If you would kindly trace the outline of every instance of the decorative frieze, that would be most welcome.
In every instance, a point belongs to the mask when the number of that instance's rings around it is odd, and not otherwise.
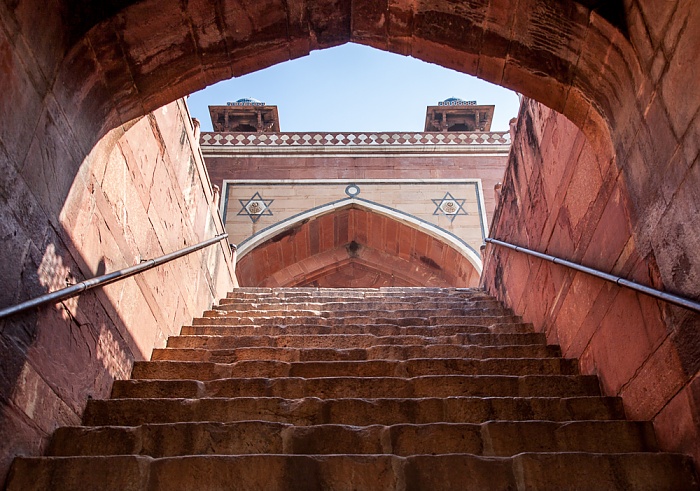
[[[507,145],[511,144],[509,132],[450,132],[446,133],[426,132],[372,132],[302,133],[285,132],[281,133],[229,133],[205,132],[201,134],[200,144],[204,146],[252,146],[275,147],[322,146],[340,147],[347,146],[375,146],[446,145]]]

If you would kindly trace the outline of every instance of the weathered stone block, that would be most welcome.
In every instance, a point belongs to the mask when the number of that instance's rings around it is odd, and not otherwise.
[[[683,376],[683,370],[675,346],[671,339],[667,338],[649,357],[641,366],[635,376],[626,385],[621,392],[625,406],[626,413],[632,418],[648,420],[654,418],[663,407],[687,382],[687,377]]]

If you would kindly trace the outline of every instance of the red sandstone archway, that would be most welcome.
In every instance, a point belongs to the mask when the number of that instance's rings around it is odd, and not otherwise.
[[[237,267],[237,275],[241,286],[308,286],[341,287],[421,286],[462,287],[478,285],[479,273],[467,258],[449,245],[426,233],[385,215],[378,214],[366,208],[346,207],[298,224],[282,232],[254,248],[240,258]]]
[[[257,70],[308,54],[312,50],[354,42],[436,63],[514,89],[562,113],[590,134],[605,130],[604,119],[613,124],[617,112],[629,101],[624,87],[638,86],[640,69],[635,52],[619,29],[589,7],[598,7],[600,2],[559,0],[487,0],[457,3],[444,0],[421,2],[402,0],[387,3],[362,0],[260,0],[255,2],[226,0],[197,0],[186,2],[146,0],[126,6],[110,17],[93,16],[93,27],[85,20],[78,31],[87,33],[72,49],[64,68],[73,70],[81,89],[111,95],[116,117],[125,121],[215,82]],[[609,2],[603,2],[607,18],[624,25]]]
[[[654,92],[644,89],[648,83],[638,49],[629,42],[625,27],[628,10],[620,1],[584,0],[477,0],[463,3],[446,0],[377,2],[365,0],[201,0],[174,2],[165,0],[117,1],[98,9],[81,5],[81,0],[73,0],[62,19],[68,19],[60,65],[56,65],[52,96],[62,108],[65,121],[59,121],[89,150],[105,132],[209,84],[302,56],[313,50],[354,42],[436,63],[515,90],[558,111],[583,130],[596,152],[609,162],[627,157],[646,116],[640,108],[647,107]],[[638,158],[625,171],[630,181],[650,174]],[[631,201],[635,206],[650,200],[642,188]]]
[[[39,202],[52,222],[81,163],[103,159],[95,144],[105,132],[203,86],[348,41],[355,42],[437,63],[516,90],[561,112],[585,132],[595,152],[618,162],[607,168],[621,171],[628,184],[635,245],[645,254],[652,251],[650,273],[661,263],[658,285],[697,298],[697,282],[687,285],[688,271],[697,272],[697,237],[695,195],[697,177],[688,176],[686,193],[675,205],[668,202],[697,156],[698,93],[689,89],[697,80],[699,10],[694,2],[571,0],[372,1],[368,0],[113,0],[105,3],[88,0],[20,0],[0,3],[0,65],[4,86],[0,103],[5,123],[0,132],[0,161],[11,163],[5,179],[13,196],[16,171],[26,161],[35,161],[54,175],[49,198]],[[641,359],[637,373],[651,384],[631,394],[632,400],[655,399],[667,405],[674,433],[662,444],[668,447],[687,438],[677,435],[678,414],[691,414],[689,421],[697,422],[696,387],[687,380],[697,381],[697,320],[670,312],[668,332],[674,336],[663,342],[656,356],[639,356],[643,351],[628,343],[623,351]],[[621,5],[630,33],[612,17],[590,9],[605,4]],[[578,237],[561,237],[557,249],[577,252],[569,257],[582,257],[575,247]],[[7,250],[27,250],[27,234],[19,233]],[[679,450],[698,453],[695,442],[678,445]],[[31,212],[30,230],[43,219]],[[608,359],[592,358],[603,372]],[[679,352],[689,362],[683,366],[675,358]],[[23,211],[34,211],[22,195]],[[672,393],[658,398],[658,386]],[[655,367],[662,367],[663,375],[654,379]],[[2,211],[10,216],[9,204]]]

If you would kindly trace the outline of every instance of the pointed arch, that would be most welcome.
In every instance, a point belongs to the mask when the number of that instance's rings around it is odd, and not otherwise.
[[[114,109],[123,122],[145,114],[173,100],[217,82],[307,55],[312,51],[354,42],[441,65],[513,89],[562,113],[585,131],[603,131],[620,104],[608,91],[638,81],[641,68],[635,52],[624,34],[624,16],[602,16],[592,0],[518,0],[469,2],[458,5],[449,1],[419,2],[400,0],[388,4],[382,2],[322,0],[261,0],[253,3],[228,0],[200,0],[184,2],[144,0],[130,4],[108,17],[96,18],[67,57],[89,56],[101,74],[108,74],[106,91],[114,96]],[[600,59],[613,60],[612,53],[618,53],[610,70],[600,71]]]
[[[299,286],[306,285],[329,286],[478,286],[481,265],[469,247],[447,233],[413,217],[382,206],[353,199],[345,199],[298,215],[267,229],[242,245],[237,267],[239,283],[246,286]]]
[[[435,238],[457,251],[467,259],[480,275],[483,268],[481,257],[470,245],[455,235],[437,226],[411,215],[378,203],[359,198],[347,198],[311,209],[279,222],[261,231],[238,245],[238,254],[239,260],[256,247],[279,236],[303,223],[321,216],[348,208],[363,209],[386,216]]]

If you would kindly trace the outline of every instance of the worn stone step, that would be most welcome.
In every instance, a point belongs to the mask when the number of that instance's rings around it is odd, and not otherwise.
[[[135,362],[132,380],[114,382],[112,400],[89,400],[83,419],[85,426],[58,429],[47,450],[54,457],[16,460],[11,472],[8,489],[152,489],[303,489],[428,490],[499,489],[699,489],[689,457],[658,453],[651,424],[625,421],[621,399],[601,396],[597,377],[577,375],[577,361],[561,359],[558,347],[545,345],[545,337],[479,289],[403,288],[373,289],[239,289],[168,341],[168,348],[154,351],[152,362]]]
[[[265,308],[253,308],[249,310],[241,309],[225,310],[214,306],[211,310],[205,310],[200,318],[240,318],[244,319],[267,318],[296,318],[336,320],[342,323],[352,322],[346,319],[353,319],[357,322],[363,322],[376,323],[376,319],[390,319],[393,323],[401,322],[405,319],[421,319],[425,320],[433,317],[442,318],[459,318],[464,317],[468,318],[485,316],[505,318],[504,322],[511,322],[518,318],[508,311],[490,308],[486,309],[443,309],[437,310],[433,309],[415,310],[385,310],[379,306],[373,309],[371,314],[364,314],[358,309],[340,311],[316,310],[309,309],[301,310],[284,310]],[[461,322],[468,325],[468,322]]]
[[[293,315],[266,317],[234,317],[230,316],[208,317],[193,318],[193,325],[224,325],[228,326],[245,325],[307,325],[330,326],[338,327],[368,324],[382,324],[402,326],[428,326],[451,325],[480,326],[490,326],[496,324],[521,323],[521,319],[516,316],[470,316],[448,317],[440,316],[418,317],[400,317],[394,318],[385,316],[383,312],[374,316],[364,316],[360,315],[329,318],[318,316],[299,316]]]
[[[496,316],[513,317],[513,315],[505,312],[503,308],[418,308],[416,305],[401,309],[389,309],[379,307],[375,310],[370,310],[361,305],[352,309],[338,310],[332,310],[301,308],[294,310],[274,308],[262,309],[263,308],[231,309],[215,308],[204,312],[203,317],[242,317],[246,318],[259,317],[283,317],[292,315],[296,317],[316,317],[328,319],[344,319],[348,317],[363,318],[370,320],[377,315],[387,318],[399,319],[406,318],[455,317]]]
[[[305,289],[301,288],[289,289],[280,288],[254,291],[246,288],[241,288],[227,294],[226,298],[233,299],[253,300],[258,299],[281,299],[288,300],[310,298],[316,301],[336,300],[340,298],[344,300],[361,299],[374,299],[381,300],[402,299],[406,300],[415,299],[431,299],[435,298],[448,299],[457,299],[494,298],[481,289],[462,290],[448,289],[437,290],[423,289],[386,290],[356,289]]]
[[[370,297],[347,297],[323,298],[319,297],[277,298],[272,297],[252,299],[221,298],[217,304],[222,307],[238,305],[247,308],[252,305],[268,305],[284,309],[288,306],[301,307],[305,305],[314,306],[321,306],[328,310],[351,308],[366,305],[371,308],[382,308],[390,310],[392,306],[407,307],[422,306],[426,308],[445,307],[471,307],[479,305],[489,306],[495,308],[508,309],[503,304],[492,296],[484,295],[477,297],[473,296],[469,298],[446,296],[429,296],[395,297],[380,296]]]
[[[440,306],[471,306],[483,303],[499,308],[505,308],[502,303],[490,296],[486,295],[466,297],[460,296],[448,296],[444,297],[434,296],[366,296],[362,295],[351,297],[316,297],[312,296],[280,297],[269,296],[265,297],[231,298],[223,298],[216,304],[220,306],[235,305],[247,306],[254,305],[269,305],[283,308],[287,305],[301,306],[305,304],[329,306],[331,310],[335,306],[342,310],[348,306],[358,306],[367,304],[379,309],[388,309],[390,305],[413,306],[425,305],[426,308]]]
[[[185,348],[173,348],[155,349],[152,354],[152,360],[188,361],[197,361],[221,363],[231,363],[243,360],[271,360],[292,362],[297,361],[338,361],[387,359],[402,360],[421,358],[469,358],[476,359],[499,358],[542,358],[557,357],[561,355],[560,350],[557,346],[529,345],[511,346],[416,345],[402,346],[381,345],[368,348],[334,349],[314,348],[271,348],[265,347],[255,348],[217,349]]]
[[[310,295],[318,297],[325,296],[351,297],[357,295],[377,296],[386,297],[397,295],[447,296],[488,295],[483,288],[476,288],[406,287],[358,288],[328,288],[306,287],[241,287],[229,292],[227,296],[248,295],[295,295],[299,296]]]
[[[531,324],[525,323],[496,324],[489,326],[459,325],[419,326],[400,326],[388,324],[365,324],[337,326],[331,325],[320,326],[316,325],[207,325],[199,323],[193,326],[183,326],[180,335],[224,335],[235,334],[244,336],[281,335],[364,334],[371,334],[377,336],[451,336],[456,334],[529,333],[533,332]]]
[[[336,312],[362,309],[373,310],[398,310],[416,308],[421,310],[438,308],[443,309],[492,309],[507,313],[512,312],[495,299],[478,299],[474,300],[460,299],[442,299],[438,298],[428,299],[405,301],[387,300],[373,300],[359,299],[338,301],[338,299],[323,302],[313,299],[298,301],[245,301],[233,299],[221,299],[218,304],[211,310],[222,310],[226,311],[239,310],[281,310],[286,311],[309,310]]]
[[[492,420],[511,421],[539,420],[567,422],[578,420],[612,420],[625,419],[621,399],[610,397],[443,397],[421,398],[355,398],[323,399],[316,397],[289,399],[276,397],[204,398],[195,393],[189,398],[177,398],[172,394],[162,394],[162,398],[118,398],[107,400],[89,400],[82,420],[86,426],[133,426],[145,424],[207,421],[230,422],[257,420],[287,423],[302,426],[324,424],[339,424],[361,426],[374,425],[445,423],[481,423]]]
[[[570,452],[566,453],[523,453],[513,457],[486,457],[469,454],[418,455],[408,457],[370,454],[320,455],[260,454],[228,456],[217,455],[155,458],[144,456],[18,458],[10,472],[8,491],[24,491],[56,489],[81,491],[96,487],[103,491],[172,490],[175,482],[179,489],[215,490],[226,489],[279,491],[300,490],[379,490],[383,491],[446,490],[567,490],[594,489],[599,491],[626,490],[697,490],[699,486],[690,457],[675,454],[628,453],[614,454]]]
[[[491,298],[483,298],[474,300],[460,299],[431,299],[391,300],[361,299],[347,300],[339,299],[324,301],[316,301],[316,299],[302,300],[285,300],[271,301],[265,300],[257,301],[228,299],[224,298],[212,307],[212,310],[230,311],[235,310],[248,311],[271,310],[289,311],[308,310],[324,312],[340,313],[357,310],[374,311],[396,311],[416,309],[420,310],[437,309],[443,309],[451,311],[472,310],[496,310],[504,314],[512,313],[511,309],[504,307],[502,303]]]
[[[428,375],[508,375],[513,376],[536,375],[574,375],[578,374],[577,363],[573,360],[555,358],[485,359],[442,358],[438,359],[425,358],[401,361],[395,360],[345,361],[294,362],[247,360],[229,363],[167,361],[135,362],[131,379],[179,379],[212,380],[226,378],[262,377],[267,378],[292,377],[414,377]]]
[[[379,425],[362,426],[334,425],[297,426],[286,423],[262,421],[243,421],[232,423],[205,422],[197,423],[151,424],[136,426],[75,427],[61,427],[54,433],[47,452],[49,456],[106,455],[148,455],[152,457],[217,454],[222,455],[253,454],[390,454],[404,456],[424,454],[466,453],[489,456],[510,456],[525,452],[608,452],[612,453],[656,451],[657,447],[652,426],[647,422],[605,421],[553,422],[549,421],[492,421],[480,424],[450,423]]]
[[[268,303],[277,305],[282,304],[292,304],[311,303],[324,304],[345,303],[349,304],[367,302],[378,304],[389,304],[393,303],[406,304],[420,303],[433,304],[467,304],[481,302],[498,302],[493,296],[483,293],[468,295],[426,295],[405,293],[394,295],[382,295],[362,294],[338,296],[334,295],[293,295],[289,294],[277,295],[254,295],[230,296],[220,299],[219,305],[239,303],[244,304]]]
[[[377,336],[369,334],[290,335],[268,336],[241,336],[229,335],[225,336],[191,335],[172,337],[168,339],[167,347],[189,348],[228,349],[246,347],[281,347],[304,348],[335,348],[339,349],[358,348],[367,348],[379,345],[394,345],[398,346],[447,344],[456,345],[481,345],[485,346],[504,345],[544,345],[546,341],[545,335],[541,333],[492,333],[488,334],[458,334],[450,336],[418,336],[414,335],[394,336]]]
[[[113,398],[154,397],[280,397],[292,399],[308,397],[333,398],[372,398],[381,397],[398,398],[449,397],[453,396],[492,397],[570,397],[600,395],[598,381],[595,376],[547,375],[508,376],[492,375],[473,376],[465,375],[428,375],[407,378],[395,377],[358,377],[348,376],[309,378],[296,377],[264,378],[227,378],[203,381],[193,380],[125,380],[115,381],[112,392]]]
[[[233,300],[244,301],[302,301],[308,300],[317,302],[340,301],[370,300],[379,302],[386,301],[437,300],[461,300],[470,301],[495,298],[483,291],[461,292],[418,292],[414,291],[394,292],[349,291],[336,292],[328,291],[320,292],[284,291],[276,292],[231,292],[224,298]]]

